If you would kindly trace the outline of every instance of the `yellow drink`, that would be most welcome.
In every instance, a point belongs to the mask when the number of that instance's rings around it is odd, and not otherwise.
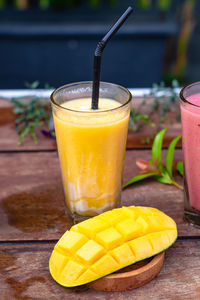
[[[53,111],[56,135],[58,149],[61,167],[66,203],[72,215],[77,214],[83,216],[93,216],[118,206],[120,199],[123,166],[128,126],[129,114],[129,104],[124,106],[119,102],[111,99],[99,98],[99,109],[96,111],[90,109],[91,105],[91,98],[82,98],[61,102],[59,109],[54,107]]]

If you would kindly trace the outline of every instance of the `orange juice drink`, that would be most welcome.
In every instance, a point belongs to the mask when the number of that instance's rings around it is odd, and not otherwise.
[[[127,91],[127,103],[122,103],[115,99],[100,97],[98,110],[91,110],[91,97],[67,99],[64,97],[58,108],[54,103],[53,106],[53,112],[57,143],[62,173],[66,204],[71,214],[88,217],[96,215],[118,206],[120,201],[123,166],[128,126],[130,107],[130,95]],[[121,99],[118,94],[118,99]]]

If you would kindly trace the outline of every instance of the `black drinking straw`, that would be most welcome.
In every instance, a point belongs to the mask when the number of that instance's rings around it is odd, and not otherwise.
[[[105,47],[110,40],[120,28],[129,16],[133,11],[133,7],[128,7],[128,8],[123,14],[111,28],[108,32],[103,38],[97,45],[94,56],[93,76],[93,80],[92,99],[92,105],[91,105],[94,110],[98,109],[99,91],[100,78],[101,62],[101,56]]]

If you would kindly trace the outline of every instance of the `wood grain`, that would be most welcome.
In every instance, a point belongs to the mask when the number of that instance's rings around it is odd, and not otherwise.
[[[71,221],[65,213],[65,205],[58,159],[56,152],[50,153],[16,153],[0,154],[0,167],[1,171],[0,186],[0,239],[6,240],[33,239],[54,239],[71,226]]]
[[[15,119],[15,117],[13,111],[13,106],[10,101],[9,101],[5,99],[1,99],[0,97],[0,126],[10,123],[13,123]]]
[[[65,213],[65,205],[58,156],[56,152],[20,153],[0,153],[0,240],[4,241],[8,240],[52,240],[60,238],[61,234],[72,225],[69,218]],[[175,219],[178,225],[178,231],[180,236],[196,235],[200,236],[200,231],[183,220],[183,192],[174,186],[162,184],[150,179],[142,183],[138,183],[126,189],[122,193],[122,205],[135,205],[152,206],[162,210]],[[150,150],[139,151],[135,150],[128,150],[126,154],[124,173],[124,181],[126,181],[138,173],[138,169],[135,163],[136,158],[150,159]],[[181,151],[176,149],[176,158],[181,160]],[[182,184],[182,178],[178,176],[177,178]]]
[[[21,245],[0,245],[0,290],[1,300],[15,299],[20,300],[42,300],[46,299],[53,300],[63,299],[78,300],[134,300],[132,299],[142,300],[146,299],[153,300],[195,300],[200,299],[200,278],[199,274],[200,266],[200,262],[199,258],[200,252],[200,241],[179,241],[166,251],[166,255],[164,265],[157,277],[147,284],[133,291],[115,292],[110,292],[96,291],[91,289],[87,290],[85,287],[69,288],[65,288],[57,284],[50,276],[48,268],[48,263],[51,252],[53,249],[53,244]]]
[[[153,143],[153,138],[150,143],[144,143],[145,139],[150,136],[151,136],[153,132],[152,129],[145,126],[143,129],[138,132],[136,132],[134,133],[129,130],[127,138],[127,143],[126,148],[129,149],[147,149],[151,148]],[[166,127],[165,125],[161,126],[160,130],[166,128],[168,128],[163,140],[163,148],[167,148],[172,140],[176,137],[176,136],[181,135],[181,129],[180,124],[177,124],[177,129],[175,123],[174,126],[170,126]],[[177,147],[181,148],[182,144],[181,140],[177,143]]]

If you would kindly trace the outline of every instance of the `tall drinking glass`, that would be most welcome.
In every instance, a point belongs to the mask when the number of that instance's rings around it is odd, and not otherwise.
[[[94,216],[116,207],[120,205],[120,198],[124,159],[129,119],[131,95],[129,91],[123,87],[115,84],[100,82],[99,110],[91,110],[92,82],[79,82],[66,85],[57,89],[52,93],[51,98],[58,150],[59,154],[66,203],[68,211],[75,223],[89,217]]]
[[[200,82],[196,82],[183,88],[180,93],[181,120],[182,122],[182,145],[183,151],[184,173],[184,215],[187,220],[192,223],[200,226]]]

